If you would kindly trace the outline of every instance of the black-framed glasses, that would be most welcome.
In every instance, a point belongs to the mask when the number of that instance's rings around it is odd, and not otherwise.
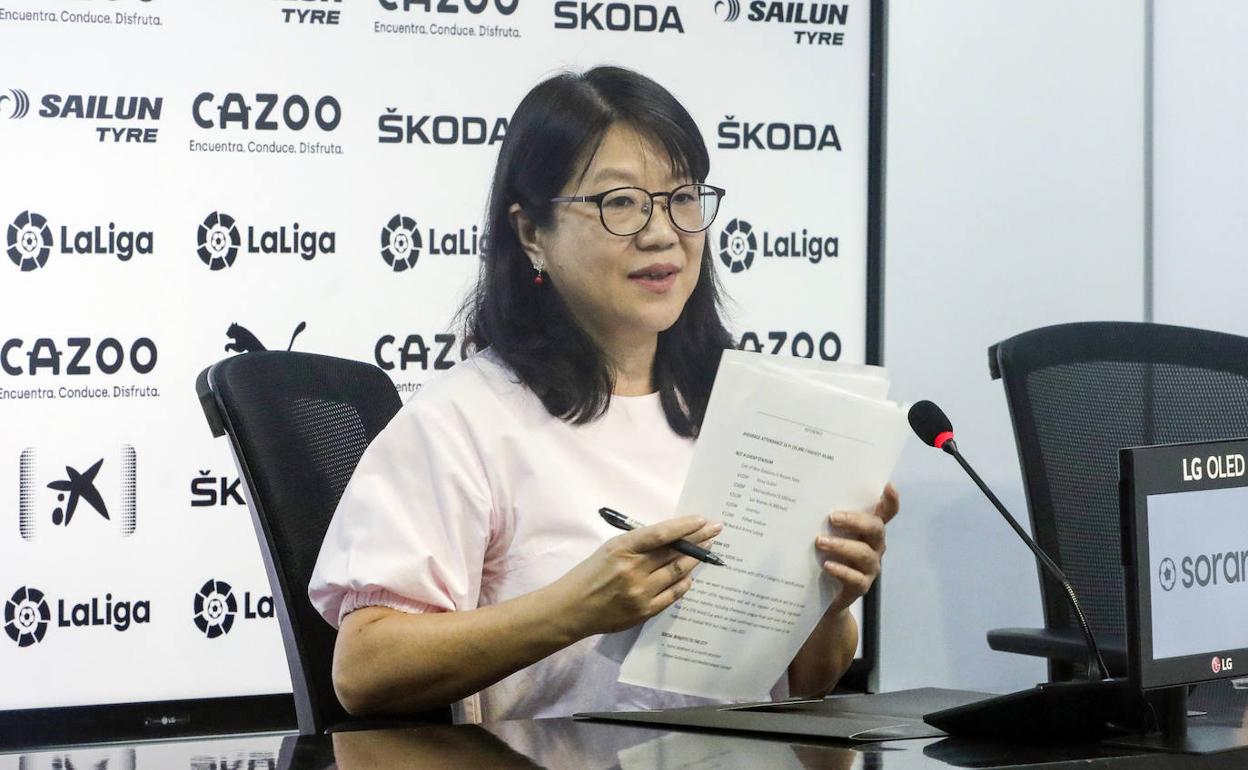
[[[575,203],[592,202],[598,206],[602,224],[608,232],[621,236],[630,236],[642,231],[650,222],[656,198],[666,198],[665,208],[674,227],[686,233],[697,233],[706,230],[713,222],[718,211],[720,201],[726,192],[723,188],[701,183],[681,185],[670,192],[651,192],[632,186],[614,188],[595,195],[554,197],[549,200],[555,203]]]

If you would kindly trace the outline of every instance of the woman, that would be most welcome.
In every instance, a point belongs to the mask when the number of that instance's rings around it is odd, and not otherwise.
[[[723,191],[705,184],[710,164],[700,133],[687,111],[659,84],[625,69],[600,67],[580,75],[562,74],[535,86],[516,110],[498,160],[486,225],[487,248],[478,285],[465,310],[478,353],[420,389],[366,451],[330,525],[310,587],[310,598],[331,624],[339,625],[334,664],[334,683],[343,705],[354,714],[402,713],[456,703],[456,722],[563,715],[584,711],[693,705],[700,699],[618,683],[619,664],[596,651],[598,635],[630,628],[668,607],[688,590],[696,561],[665,546],[679,538],[709,542],[721,527],[699,516],[663,520],[675,507],[722,351],[732,343],[719,318],[718,289],[706,237]],[[889,487],[873,512],[836,513],[842,539],[817,538],[816,547],[845,588],[773,692],[815,696],[831,689],[852,660],[858,633],[848,606],[871,586],[884,550],[884,523],[898,510],[897,494]],[[604,504],[658,523],[617,536],[595,513]]]

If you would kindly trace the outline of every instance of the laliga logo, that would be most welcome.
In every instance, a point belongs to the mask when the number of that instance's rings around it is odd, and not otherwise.
[[[240,243],[240,237],[234,219],[227,214],[214,211],[208,215],[197,231],[198,257],[213,271],[230,267],[235,261]]]
[[[284,225],[268,230],[249,225],[246,229],[246,252],[250,254],[296,254],[307,262],[319,255],[332,254],[336,252],[336,233],[332,231],[301,230],[299,223],[295,222],[289,228]],[[233,266],[242,245],[240,227],[230,215],[215,210],[209,214],[197,229],[197,256],[213,272]]]
[[[39,214],[24,210],[7,229],[7,253],[12,262],[25,272],[32,271],[45,265],[52,246],[52,237],[46,218]]]
[[[761,255],[764,259],[775,258],[799,258],[807,260],[811,264],[817,264],[826,258],[833,259],[839,257],[839,236],[812,235],[805,227],[799,233],[795,231],[781,232],[762,231]],[[750,268],[759,245],[753,227],[744,219],[733,219],[725,227],[720,236],[720,257],[722,262],[733,273],[740,273]]]
[[[714,12],[718,15],[722,7],[727,10],[723,18],[724,22],[731,22],[737,20],[740,14],[740,4],[739,0],[716,0],[714,7]]]
[[[128,261],[135,253],[152,254],[154,234],[150,231],[136,231],[118,230],[115,223],[110,222],[106,229],[100,225],[74,232],[64,225],[60,226],[60,254],[94,254],[115,256],[120,261]],[[45,266],[53,246],[52,230],[46,218],[39,213],[26,210],[21,212],[7,228],[6,237],[7,253],[11,261],[25,273]]]
[[[381,233],[382,257],[394,272],[401,272],[416,265],[422,247],[422,239],[415,220],[397,213],[384,226]]]
[[[757,246],[757,241],[748,222],[734,218],[725,227],[720,236],[720,257],[725,266],[729,268],[732,273],[739,273],[749,268],[752,264]]]
[[[44,638],[50,619],[50,610],[42,592],[36,589],[23,586],[17,590],[5,604],[4,617],[4,628],[9,637],[21,647],[27,647],[39,642]]]
[[[230,632],[239,611],[238,602],[230,585],[224,581],[209,578],[195,595],[193,602],[193,620],[197,628],[209,639],[217,638]],[[275,617],[274,603],[271,596],[258,596],[253,605],[253,596],[249,590],[243,593],[244,598],[242,614],[243,620]]]
[[[124,632],[136,624],[149,624],[151,612],[150,600],[114,600],[112,593],[106,593],[102,602],[100,596],[90,597],[87,601],[67,606],[64,599],[57,599],[57,626],[62,628],[98,626],[110,626],[118,632]],[[21,647],[28,647],[42,641],[51,622],[51,614],[48,599],[37,589],[24,586],[19,588],[5,604],[4,623],[6,634]]]
[[[193,600],[193,619],[196,626],[210,639],[224,635],[231,630],[237,610],[237,602],[228,583],[210,578],[201,588]]]

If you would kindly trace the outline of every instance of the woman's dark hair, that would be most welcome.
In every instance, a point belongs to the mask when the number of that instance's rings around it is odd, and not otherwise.
[[[488,346],[538,397],[552,415],[580,425],[598,418],[607,410],[614,383],[604,353],[575,320],[553,287],[535,285],[532,267],[510,223],[509,208],[516,202],[539,228],[553,222],[553,198],[575,174],[582,174],[603,138],[612,124],[626,124],[667,152],[675,175],[704,182],[709,170],[709,155],[698,128],[685,108],[661,85],[635,72],[617,67],[595,67],[582,74],[562,73],[539,84],[526,95],[512,116],[496,167],[485,224],[481,271],[476,286],[462,307],[469,342],[479,349]],[[677,434],[689,437],[698,435],[722,351],[732,342],[720,318],[720,289],[708,243],[703,252],[697,284],[675,324],[659,334],[653,376],[668,423]]]

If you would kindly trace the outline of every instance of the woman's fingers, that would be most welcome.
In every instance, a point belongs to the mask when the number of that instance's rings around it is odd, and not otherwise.
[[[692,579],[689,575],[685,577],[656,594],[651,603],[650,610],[651,615],[657,614],[662,611],[681,598],[690,588],[692,584]]]
[[[636,529],[613,538],[617,546],[623,547],[636,554],[643,554],[679,539],[683,539],[697,532],[709,523],[702,517],[689,516],[666,520]]]
[[[888,483],[874,509],[874,513],[886,524],[892,520],[900,510],[900,499],[898,490],[890,483]]]
[[[858,511],[837,511],[828,518],[834,529],[842,537],[859,540],[866,543],[872,548],[882,553],[885,547],[885,521],[877,514]]]
[[[871,575],[878,573],[880,566],[880,554],[868,544],[862,541],[828,536],[819,536],[816,541],[816,548],[826,556],[834,559],[863,573]]]
[[[844,564],[836,562],[826,562],[823,567],[825,572],[841,581],[845,589],[857,596],[864,595],[870,588],[874,580],[874,576],[870,576]]]

